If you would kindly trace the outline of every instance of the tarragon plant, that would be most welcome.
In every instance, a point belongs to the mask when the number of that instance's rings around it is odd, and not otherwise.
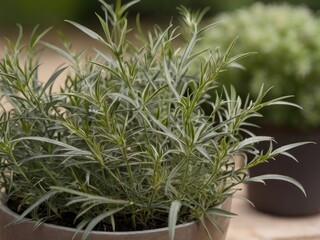
[[[178,28],[171,24],[164,30],[156,25],[152,31],[144,33],[140,26],[138,18],[136,31],[139,35],[138,40],[130,41],[126,10],[137,0],[123,6],[118,0],[114,7],[101,1],[106,17],[97,16],[103,29],[101,35],[75,22],[69,22],[100,43],[100,50],[96,50],[96,56],[89,58],[83,53],[77,53],[67,43],[60,47],[45,43],[41,39],[47,31],[38,34],[37,28],[31,34],[29,42],[22,43],[22,29],[16,43],[8,40],[0,64],[0,86],[2,107],[0,119],[0,160],[1,186],[6,191],[8,207],[21,214],[19,218],[29,217],[37,221],[61,224],[85,230],[83,239],[87,238],[91,230],[112,231],[133,231],[169,226],[170,239],[174,239],[174,229],[177,224],[193,221],[204,222],[208,218],[213,225],[217,215],[232,216],[217,207],[229,198],[239,189],[239,184],[255,181],[262,182],[268,178],[290,181],[303,190],[302,186],[294,180],[285,176],[269,175],[251,178],[247,174],[248,169],[280,154],[284,154],[293,158],[287,151],[304,143],[297,143],[273,149],[271,144],[268,152],[259,152],[253,144],[263,141],[274,141],[268,136],[255,136],[247,130],[251,118],[259,116],[258,111],[267,106],[281,104],[291,105],[284,101],[285,97],[266,101],[263,100],[268,91],[262,88],[257,98],[253,100],[239,98],[234,88],[218,91],[216,79],[234,61],[239,60],[249,54],[229,55],[234,41],[226,52],[221,53],[214,49],[205,49],[195,53],[194,48],[203,32],[212,26],[201,27],[200,22],[204,12],[191,12],[181,6],[182,24]],[[70,63],[70,68],[60,67],[48,79],[41,79],[38,73],[41,66],[39,58],[43,48],[53,49]],[[60,91],[52,91],[55,81],[63,72],[65,79]],[[201,106],[205,103],[211,106],[210,114],[205,114]],[[208,98],[207,92],[216,90],[215,99]],[[188,71],[193,64],[200,66],[196,71]],[[247,161],[247,154],[253,156],[251,161]]]

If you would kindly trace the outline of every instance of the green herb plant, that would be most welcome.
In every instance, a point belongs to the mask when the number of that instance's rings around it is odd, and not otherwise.
[[[126,10],[137,1],[122,5],[118,0],[114,7],[101,1],[105,14],[105,18],[98,16],[103,33],[99,34],[75,22],[69,22],[100,43],[102,50],[96,50],[96,56],[90,58],[84,53],[77,53],[67,43],[60,47],[41,41],[46,32],[33,31],[27,44],[22,42],[22,29],[16,43],[8,40],[0,64],[0,86],[2,107],[0,119],[0,185],[6,192],[7,206],[21,214],[18,222],[26,217],[42,222],[54,223],[84,229],[83,239],[87,238],[92,230],[111,231],[134,231],[169,226],[170,239],[174,239],[175,225],[197,220],[205,224],[205,218],[215,225],[215,216],[231,217],[231,213],[222,211],[219,207],[226,200],[233,197],[240,184],[275,179],[290,181],[303,191],[303,187],[293,179],[284,176],[270,175],[250,178],[247,173],[248,169],[280,154],[291,156],[287,151],[305,143],[294,143],[274,150],[271,143],[268,152],[259,152],[253,144],[263,141],[274,141],[268,136],[255,136],[247,130],[251,119],[261,115],[257,112],[268,105],[292,105],[284,101],[285,97],[264,101],[267,90],[261,89],[256,100],[240,99],[234,88],[217,90],[212,102],[207,93],[217,88],[217,78],[231,63],[248,55],[244,54],[229,56],[235,40],[224,54],[214,49],[194,53],[194,48],[202,34],[214,24],[201,28],[199,24],[205,12],[191,12],[181,6],[182,25],[176,28],[171,24],[163,30],[157,26],[150,32],[144,33],[137,23],[138,40],[130,41]],[[38,72],[41,67],[39,60],[43,48],[53,49],[71,63],[69,68],[61,67],[54,71],[49,79],[40,79]],[[61,91],[52,91],[55,81],[62,73],[66,75]],[[207,116],[201,107],[203,103],[210,104],[212,111]],[[193,64],[201,65],[195,73],[188,71]],[[246,161],[248,153],[254,156],[251,162]],[[244,132],[248,137],[242,138]]]

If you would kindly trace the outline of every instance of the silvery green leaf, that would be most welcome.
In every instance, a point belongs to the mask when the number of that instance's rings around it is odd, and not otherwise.
[[[82,238],[82,240],[87,240],[90,233],[96,225],[104,219],[108,217],[110,217],[116,213],[122,210],[125,207],[120,207],[122,208],[116,208],[105,212],[92,219],[88,224],[84,231]]]
[[[261,183],[266,184],[265,181],[268,180],[279,180],[288,182],[294,185],[299,188],[304,195],[307,196],[307,195],[304,188],[298,181],[291,177],[277,174],[267,174],[258,176],[255,177],[251,177],[244,181],[247,182],[257,182]]]
[[[266,141],[272,141],[273,139],[272,137],[266,136],[253,136],[251,137],[245,138],[243,141],[239,142],[239,143],[236,148],[239,149],[241,149],[250,145],[261,142]]]
[[[88,28],[78,23],[68,20],[65,21],[73,25],[79,29],[92,38],[96,40],[103,41],[103,39],[100,35]]]
[[[177,223],[178,215],[180,210],[181,204],[181,202],[177,200],[175,200],[171,202],[171,204],[169,214],[168,224],[169,230],[169,238],[170,240],[174,240],[175,238],[175,228]]]
[[[316,144],[313,142],[297,142],[299,143],[294,143],[286,145],[283,146],[276,149],[269,155],[274,156],[275,156],[279,154],[283,154],[283,153],[288,151],[294,148],[308,144]]]

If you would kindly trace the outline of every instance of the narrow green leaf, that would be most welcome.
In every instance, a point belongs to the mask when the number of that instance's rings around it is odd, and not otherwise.
[[[231,52],[239,38],[239,36],[235,37],[237,38],[234,38],[230,45],[228,47],[225,53],[224,58],[224,62],[227,58],[228,59],[229,56]]]
[[[199,219],[202,225],[202,226],[204,229],[208,238],[210,239],[208,240],[213,240],[210,232],[206,224],[206,222],[204,216],[201,216],[200,219]],[[221,233],[222,233],[222,228],[221,230],[219,226],[213,218],[212,220],[212,216],[209,215],[205,217],[207,217],[207,218],[216,229]]]
[[[277,174],[264,174],[266,175],[262,175],[255,177],[251,177],[244,181],[247,182],[257,182],[265,184],[265,180],[279,180],[288,182],[294,185],[300,189],[305,196],[307,196],[307,195],[304,188],[298,181],[291,177]]]
[[[292,159],[296,162],[298,163],[299,162],[297,158],[291,154],[287,152],[283,152],[280,154],[288,157]]]
[[[308,144],[315,144],[315,142],[300,142],[298,143],[294,143],[282,146],[276,149],[269,155],[274,156],[275,156],[279,154],[286,154],[284,153],[294,148]]]
[[[114,199],[103,196],[99,196],[85,193],[78,191],[62,187],[52,187],[52,189],[56,191],[69,193],[74,195],[81,196],[88,199],[88,200],[97,201],[102,203],[109,204],[125,205],[129,204],[129,201],[125,200]]]
[[[164,69],[166,77],[166,80],[170,89],[176,98],[179,103],[181,99],[181,98],[177,91],[176,92],[176,87],[172,85],[173,81],[173,80],[170,74],[166,60],[164,60]]]
[[[58,47],[48,43],[44,43],[44,45],[60,55],[61,56],[63,57],[71,63],[75,64],[75,61],[73,57],[67,52]]]
[[[88,28],[78,23],[68,20],[65,21],[67,22],[78,28],[80,30],[92,38],[99,41],[103,41],[103,39],[100,35]]]
[[[12,140],[12,142],[18,142],[26,140],[36,141],[50,143],[65,148],[65,150],[71,151],[75,151],[80,153],[84,155],[91,155],[91,152],[82,150],[67,144],[60,141],[55,140],[43,137],[23,137],[16,139]]]
[[[149,98],[146,98],[145,103],[147,103],[160,93],[160,92],[166,88],[167,88],[167,85],[165,85],[161,87],[154,92],[147,97]]]
[[[87,226],[82,237],[82,240],[86,240],[88,237],[90,233],[98,223],[102,221],[104,219],[111,216],[125,208],[123,207],[119,208],[116,208],[103,213],[92,219]]]
[[[294,107],[298,108],[302,110],[303,108],[297,104],[285,101],[273,101],[271,102],[266,104],[265,106],[279,105],[283,105],[281,106],[285,105]]]
[[[250,56],[256,54],[256,52],[249,52],[247,53],[239,54],[229,59],[227,64],[228,64],[229,67],[231,63],[235,63],[234,62]]]
[[[229,218],[236,216],[238,215],[236,214],[226,210],[219,208],[212,208],[207,211],[207,214],[214,216],[219,216]]]
[[[206,159],[211,160],[211,158],[207,150],[204,148],[200,146],[196,146],[196,148]]]
[[[135,4],[140,2],[140,0],[133,0],[123,5],[120,14],[121,12],[121,15],[125,13],[129,8]]]
[[[31,34],[30,41],[30,48],[33,49],[38,43],[52,28],[53,27],[48,28],[38,35],[36,33],[37,28],[38,30],[38,26],[36,26],[32,32]]]
[[[167,178],[165,188],[164,190],[166,195],[169,195],[169,191],[173,189],[172,183],[173,179],[176,175],[179,170],[184,166],[184,161],[180,161],[177,166],[174,167],[171,171],[168,177]]]
[[[110,93],[109,96],[112,96],[117,97],[126,101],[130,103],[135,107],[137,108],[138,107],[136,102],[134,100],[127,96],[121,93]]]
[[[182,143],[180,139],[165,126],[152,115],[150,115],[150,117],[155,124],[163,131],[163,133],[169,137],[177,142],[182,150],[184,150],[183,144]],[[161,133],[160,131],[159,133]]]
[[[168,224],[169,230],[169,238],[170,240],[174,240],[175,234],[175,229],[177,222],[178,214],[180,210],[181,204],[182,203],[178,200],[173,200],[171,204],[169,214]]]
[[[85,219],[83,220],[77,225],[76,230],[73,236],[72,240],[74,240],[79,233],[84,227],[88,225],[89,221],[88,219]]]
[[[42,90],[39,96],[41,97],[45,92],[48,88],[49,87],[52,85],[57,78],[58,77],[60,76],[63,71],[64,73],[64,70],[68,67],[63,67],[65,68],[62,68],[54,72],[50,77],[42,89]]]
[[[237,146],[237,149],[241,149],[249,145],[250,145],[264,141],[272,141],[273,139],[272,137],[266,136],[252,136],[254,137],[249,137],[240,142]]]
[[[56,190],[51,190],[39,198],[38,199],[37,201],[32,204],[16,219],[11,223],[16,223],[20,222],[24,218],[32,211],[36,208],[40,206],[42,203],[46,201],[50,198],[60,192]]]

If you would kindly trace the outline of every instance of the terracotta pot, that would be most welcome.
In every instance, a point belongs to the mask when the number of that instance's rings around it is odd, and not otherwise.
[[[3,240],[72,240],[76,230],[71,228],[63,227],[50,224],[43,224],[36,228],[35,227],[35,222],[30,220],[25,221],[21,223],[12,225],[7,225],[11,222],[16,219],[18,215],[2,204],[0,207],[0,239]],[[168,228],[160,228],[160,229],[130,232],[103,232],[93,231],[87,240],[168,240]],[[176,226],[176,235],[175,240],[208,240],[209,238],[206,234],[202,225],[197,222],[192,222]],[[217,222],[224,232],[222,233],[210,224],[208,222],[209,229],[213,240],[224,240],[225,238],[229,223],[229,219],[220,217],[218,217]],[[231,200],[227,200],[222,206],[223,209],[230,210],[231,206]],[[80,232],[74,240],[81,240],[81,234]]]
[[[273,136],[278,144],[273,147],[278,147],[286,144],[303,141],[311,141],[318,144],[309,144],[291,150],[290,153],[298,159],[299,163],[292,160],[285,156],[278,156],[275,161],[271,160],[267,163],[255,167],[250,170],[250,175],[255,176],[263,174],[280,174],[290,176],[297,180],[302,184],[306,191],[307,197],[295,186],[286,182],[273,180],[267,181],[266,185],[255,183],[248,185],[248,190],[249,198],[254,204],[256,208],[261,211],[277,215],[290,216],[299,216],[320,213],[320,190],[319,186],[320,178],[320,132],[316,131],[307,133],[294,130],[267,127],[263,127],[258,134]],[[261,144],[262,149],[268,149],[269,144]]]

